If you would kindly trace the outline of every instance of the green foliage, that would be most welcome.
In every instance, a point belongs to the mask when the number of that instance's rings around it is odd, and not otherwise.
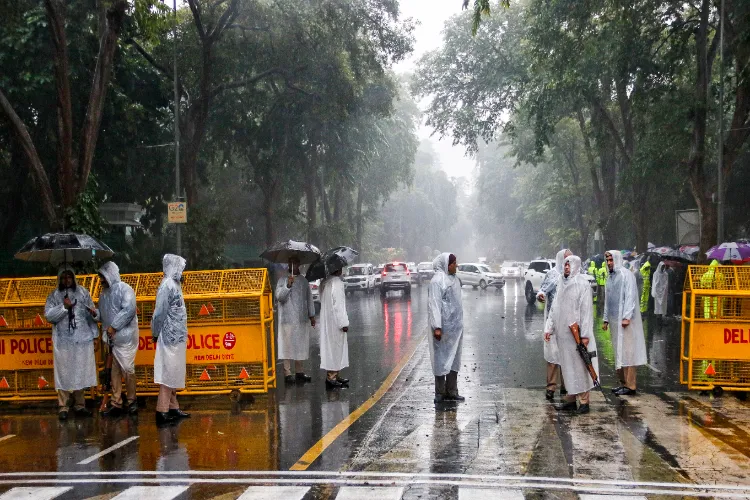
[[[67,209],[65,213],[66,222],[65,227],[67,231],[91,235],[96,238],[100,238],[105,234],[104,221],[99,212],[99,207],[101,203],[101,198],[99,194],[99,186],[96,176],[90,175],[89,180],[85,189],[77,198],[76,205]]]
[[[223,204],[211,204],[194,205],[189,207],[188,222],[183,233],[183,238],[189,252],[186,258],[191,269],[221,269],[225,267],[224,249],[229,229],[226,222],[226,210]]]
[[[483,16],[490,16],[491,12],[491,0],[474,0],[472,22],[472,35],[475,36],[479,28]],[[501,0],[499,3],[502,7],[509,8],[510,6],[510,0]],[[471,0],[463,0],[463,9],[468,9]]]

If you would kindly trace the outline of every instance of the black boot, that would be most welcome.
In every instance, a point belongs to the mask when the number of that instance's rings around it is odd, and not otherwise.
[[[168,413],[170,416],[176,419],[183,418],[190,418],[190,413],[184,412],[180,409],[170,409]]]
[[[156,422],[157,425],[162,424],[167,424],[175,421],[177,419],[171,415],[167,412],[157,412],[159,411],[155,412]]]
[[[556,405],[555,408],[558,411],[571,411],[573,412],[577,410],[577,405],[575,401],[571,402],[566,402],[561,405]]]
[[[554,390],[546,390],[545,397],[545,399],[552,401],[554,398]]]
[[[296,381],[301,382],[311,382],[312,379],[311,376],[307,375],[304,373],[296,373]]]
[[[108,410],[103,413],[103,416],[108,417],[115,418],[120,416],[124,413],[120,407],[113,406]]]
[[[331,380],[331,379],[326,378],[325,385],[326,383],[326,388],[330,390],[339,388],[343,387],[343,385],[339,380],[335,379]]]

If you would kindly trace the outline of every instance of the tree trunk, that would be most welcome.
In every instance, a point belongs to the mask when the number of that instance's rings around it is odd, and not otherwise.
[[[636,252],[641,253],[646,252],[648,247],[648,231],[650,218],[653,214],[647,204],[649,187],[641,184],[632,187],[634,191],[633,216],[634,229],[636,240]]]
[[[361,252],[362,251],[363,229],[363,215],[362,213],[364,197],[362,184],[358,185],[356,208],[356,239],[355,241],[356,249]]]

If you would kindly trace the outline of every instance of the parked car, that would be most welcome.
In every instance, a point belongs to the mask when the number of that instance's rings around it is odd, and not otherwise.
[[[381,285],[382,281],[382,277],[381,275],[384,265],[380,265],[378,266],[373,268],[374,280],[374,288],[379,289]]]
[[[525,286],[524,291],[526,299],[529,304],[532,304],[536,302],[536,297],[546,274],[555,266],[555,261],[548,259],[538,259],[530,262],[529,266],[524,274]]]
[[[400,262],[392,262],[385,265],[381,274],[381,287],[380,289],[381,297],[385,297],[387,292],[393,290],[402,290],[407,298],[411,293],[411,274],[406,263]]]
[[[501,274],[493,272],[487,265],[476,263],[468,263],[466,264],[459,264],[457,270],[456,274],[461,285],[470,285],[475,289],[479,288],[486,289],[487,287],[494,286],[500,290],[505,284],[505,280]]]
[[[421,285],[421,277],[417,269],[417,264],[413,262],[407,262],[407,269],[409,270],[411,278],[411,282],[414,284]]]
[[[417,266],[417,271],[419,274],[422,282],[429,282],[434,275],[434,270],[432,262],[420,262]]]
[[[320,303],[320,284],[321,280],[317,280],[309,283],[309,286],[312,293],[314,303],[315,302]]]
[[[364,263],[362,264],[356,264],[349,267],[348,268],[346,277],[344,278],[345,292],[349,293],[353,293],[357,291],[362,291],[367,293],[371,293],[375,290],[374,281],[373,265],[368,263]]]
[[[523,279],[524,269],[523,263],[514,261],[507,261],[502,264],[501,268],[501,272],[502,276],[506,279]]]

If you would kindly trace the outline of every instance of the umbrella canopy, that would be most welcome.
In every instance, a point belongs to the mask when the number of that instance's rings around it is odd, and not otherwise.
[[[750,244],[735,242],[726,242],[713,247],[706,252],[707,257],[711,260],[717,260],[721,262],[726,261],[730,261],[734,264],[740,265],[746,262],[750,262]]]
[[[72,233],[49,233],[42,236],[33,238],[29,241],[15,254],[15,258],[24,261],[31,262],[50,263],[54,265],[66,262],[82,262],[91,261],[94,257],[105,259],[112,257],[115,253],[107,245],[88,235]]]
[[[307,281],[314,281],[320,279],[324,279],[332,273],[341,269],[351,264],[356,258],[359,255],[357,251],[349,247],[337,247],[327,251],[321,258],[310,266],[306,274]]]
[[[682,260],[688,262],[693,262],[695,259],[693,253],[692,255],[683,251],[681,248],[676,248],[665,246],[661,247],[657,247],[653,248],[648,251],[649,254],[656,255],[665,259]]]
[[[298,257],[300,264],[311,264],[320,258],[320,252],[318,248],[308,243],[291,240],[284,242],[278,243],[264,251],[260,256],[261,257],[275,263],[287,263],[291,257]]]

